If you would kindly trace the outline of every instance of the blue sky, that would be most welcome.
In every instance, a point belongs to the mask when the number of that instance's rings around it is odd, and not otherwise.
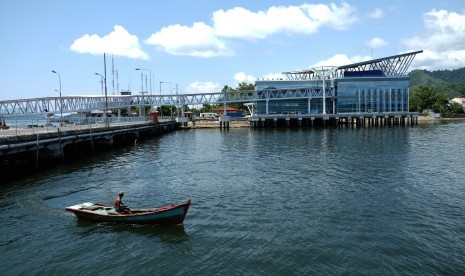
[[[150,79],[152,79],[152,92],[165,94],[174,93],[177,85],[179,93],[218,92],[225,85],[235,87],[242,81],[253,83],[258,78],[279,77],[281,72],[304,69],[317,65],[342,65],[417,50],[424,50],[423,54],[418,55],[411,67],[431,70],[465,68],[465,0],[435,1],[431,0],[329,1],[175,1],[141,1],[101,0],[97,1],[5,0],[0,3],[0,61],[0,100],[8,100],[58,96],[58,76],[50,71],[55,70],[61,75],[62,95],[101,95],[100,77],[94,73],[104,74],[103,53],[107,55],[107,83],[109,95],[129,88],[134,94],[141,91],[141,72],[134,68],[151,69],[142,71],[144,90],[150,90]],[[112,75],[112,55],[118,79]]]

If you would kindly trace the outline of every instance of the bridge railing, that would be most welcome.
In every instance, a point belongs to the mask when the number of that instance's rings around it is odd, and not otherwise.
[[[4,118],[6,125],[13,127],[56,127],[60,126],[60,122],[63,125],[81,125],[100,124],[104,124],[106,118],[102,117],[91,117],[83,118],[85,117],[68,116],[64,117],[62,121],[60,117],[49,118],[42,116],[10,116]],[[150,117],[145,116],[139,117],[138,115],[133,117],[107,117],[107,119],[110,124],[117,123],[135,123],[148,122]],[[160,119],[160,121],[166,121],[169,119]]]

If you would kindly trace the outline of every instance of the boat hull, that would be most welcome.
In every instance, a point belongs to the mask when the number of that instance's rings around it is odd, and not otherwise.
[[[84,219],[102,222],[112,222],[134,224],[147,224],[170,225],[182,224],[187,213],[191,201],[189,199],[184,203],[176,205],[171,204],[166,206],[148,209],[137,209],[131,210],[131,213],[125,214],[116,212],[114,208],[110,206],[88,202],[66,207],[66,210],[72,212],[80,219]]]

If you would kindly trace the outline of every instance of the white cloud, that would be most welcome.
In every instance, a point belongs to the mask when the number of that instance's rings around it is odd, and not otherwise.
[[[351,6],[347,3],[343,2],[341,7],[339,9],[333,2],[331,5],[331,14],[327,14],[328,25],[333,28],[337,30],[345,30],[351,27],[351,25],[358,21],[357,12],[356,8]]]
[[[191,83],[187,86],[186,91],[187,94],[191,94],[208,93],[218,92],[222,90],[223,86],[216,82],[200,82],[196,81],[196,82]]]
[[[423,53],[416,56],[412,64],[412,69],[423,69],[432,70],[449,69],[453,69],[460,68],[465,66],[465,50],[454,51],[440,52],[428,50],[424,50]]]
[[[372,58],[368,56],[354,56],[349,58],[347,55],[343,54],[336,54],[328,59],[317,62],[317,63],[310,67],[332,66],[338,66],[347,65],[364,61],[371,60]]]
[[[172,25],[163,28],[158,32],[150,36],[146,41],[147,44],[156,45],[168,53],[175,55],[183,55],[200,57],[229,56],[233,54],[224,41],[215,36],[211,27],[201,22],[197,22],[191,27],[176,25]]]
[[[243,83],[241,82],[250,83],[254,83],[256,79],[257,78],[251,75],[247,75],[243,72],[239,72],[234,75],[234,80],[238,83]]]
[[[366,42],[366,45],[371,48],[376,48],[383,47],[388,45],[388,42],[383,39],[378,37],[374,37],[369,41]]]
[[[118,25],[114,25],[114,31],[102,37],[95,35],[84,34],[81,38],[76,39],[70,47],[71,50],[80,53],[86,53],[94,55],[99,55],[105,53],[132,58],[148,60],[148,55],[144,52],[143,52],[140,46],[138,37],[129,33],[126,29]]]
[[[375,9],[367,14],[367,16],[368,18],[377,19],[384,17],[384,11],[378,8],[375,8]]]
[[[234,52],[230,44],[232,41],[226,39],[264,39],[273,34],[282,33],[310,34],[317,31],[322,27],[327,27],[339,30],[345,30],[358,20],[355,8],[344,2],[339,6],[332,4],[328,5],[322,4],[304,4],[300,6],[272,6],[266,11],[253,12],[241,7],[237,7],[227,10],[218,10],[212,13],[213,24],[210,26],[202,22],[193,23],[192,27],[177,25],[170,25],[153,34],[146,40],[147,44],[155,45],[161,50],[174,55],[183,55],[208,58],[219,56],[233,56]]]
[[[424,14],[424,22],[426,29],[425,34],[407,39],[402,42],[410,49],[419,50],[423,48],[424,52],[416,57],[412,64],[412,68],[421,68],[430,70],[445,69],[453,69],[465,66],[465,14],[459,14],[455,12],[449,12],[445,10],[438,10],[433,10]]]
[[[281,32],[305,34],[310,34],[316,32],[321,27],[325,26],[339,30],[343,30],[349,28],[352,24],[358,20],[356,16],[356,9],[343,1],[340,7],[334,4],[327,5],[321,4],[304,4],[300,6],[272,6],[266,11],[253,12],[241,7],[237,7],[229,10],[218,10],[213,13],[213,28],[217,36],[249,39],[263,39],[273,34]]]

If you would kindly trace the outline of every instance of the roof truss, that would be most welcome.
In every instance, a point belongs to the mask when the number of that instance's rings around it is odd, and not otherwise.
[[[386,57],[342,66],[338,67],[328,78],[336,78],[343,77],[345,71],[360,71],[381,70],[385,76],[402,76],[407,74],[408,69],[416,55],[423,52],[423,50],[412,52]],[[306,69],[308,70],[303,70],[287,72],[282,73],[290,80],[313,80],[321,78],[314,69]]]

